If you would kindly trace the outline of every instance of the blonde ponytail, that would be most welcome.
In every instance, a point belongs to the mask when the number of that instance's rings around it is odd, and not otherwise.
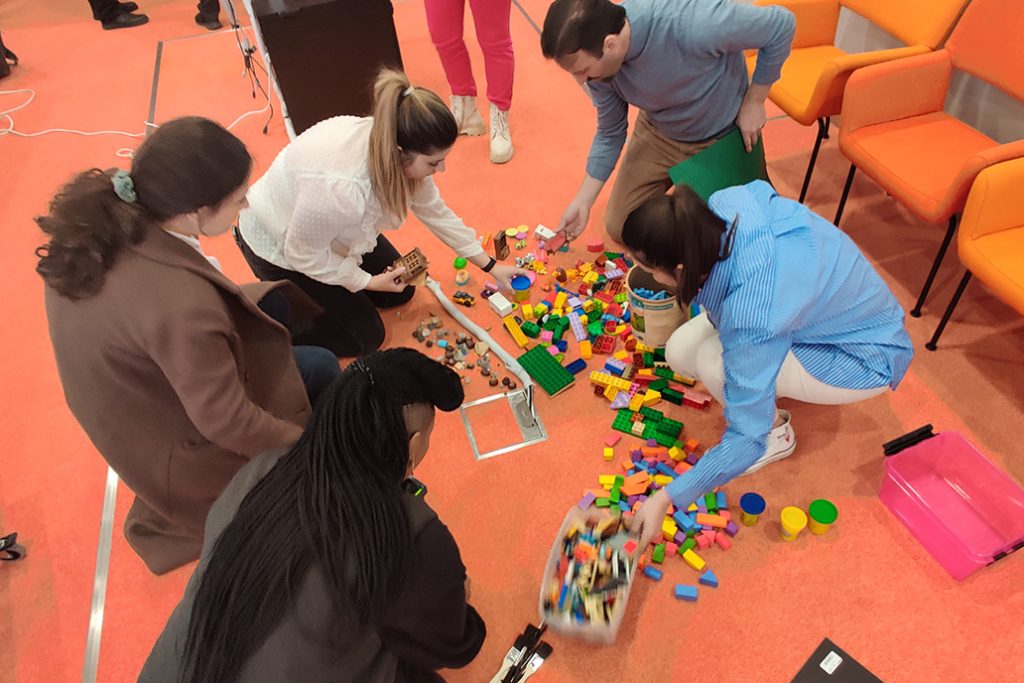
[[[382,209],[405,220],[409,204],[419,182],[408,179],[403,167],[411,154],[434,154],[452,147],[458,135],[457,125],[449,109],[436,94],[425,88],[413,87],[404,73],[384,68],[375,80],[373,122],[369,142],[368,165],[374,192]]]

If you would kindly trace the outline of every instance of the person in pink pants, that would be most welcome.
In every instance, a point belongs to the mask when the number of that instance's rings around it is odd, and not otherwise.
[[[508,124],[508,114],[511,103],[514,73],[514,56],[510,32],[510,16],[511,0],[468,0],[473,16],[478,41],[483,52],[487,82],[487,96],[490,103],[490,160],[498,164],[508,162],[514,153]],[[452,92],[451,107],[462,135],[482,135],[487,131],[475,101],[477,93],[469,56],[463,37],[465,7],[467,0],[425,0],[426,15],[431,38],[438,52]]]

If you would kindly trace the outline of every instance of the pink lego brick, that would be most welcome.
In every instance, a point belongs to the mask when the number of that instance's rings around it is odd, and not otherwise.
[[[703,550],[709,548],[712,543],[706,536],[702,535],[698,535],[696,538],[696,542],[699,548]]]
[[[723,532],[718,532],[715,537],[715,542],[724,550],[728,550],[732,547],[732,542],[727,535]]]
[[[616,432],[611,434],[605,439],[604,444],[609,447],[614,447],[621,439],[621,434]]]

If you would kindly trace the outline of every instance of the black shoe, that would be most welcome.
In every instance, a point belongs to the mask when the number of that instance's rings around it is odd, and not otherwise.
[[[218,14],[210,16],[199,13],[195,15],[195,23],[211,31],[215,31],[223,28],[223,24],[219,20]]]
[[[108,22],[102,22],[101,25],[104,30],[111,30],[134,27],[148,23],[149,19],[148,16],[140,14],[122,13],[112,20]]]
[[[120,7],[122,12],[127,13],[134,12],[140,8],[137,3],[133,2],[119,2]]]

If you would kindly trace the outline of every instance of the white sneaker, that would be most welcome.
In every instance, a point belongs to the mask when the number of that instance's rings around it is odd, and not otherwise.
[[[490,142],[490,160],[496,164],[502,164],[507,162],[512,158],[514,150],[512,144],[508,122],[508,111],[501,111],[491,102],[490,107],[491,137]]]
[[[779,414],[784,420],[783,424],[773,429],[769,435],[765,454],[742,474],[750,474],[769,464],[788,457],[794,452],[796,445],[795,435],[791,425],[791,415],[789,411],[779,410]]]
[[[453,96],[449,97],[451,102],[451,110],[458,126],[459,135],[480,136],[486,132],[486,128],[476,104],[476,98],[469,96]]]

